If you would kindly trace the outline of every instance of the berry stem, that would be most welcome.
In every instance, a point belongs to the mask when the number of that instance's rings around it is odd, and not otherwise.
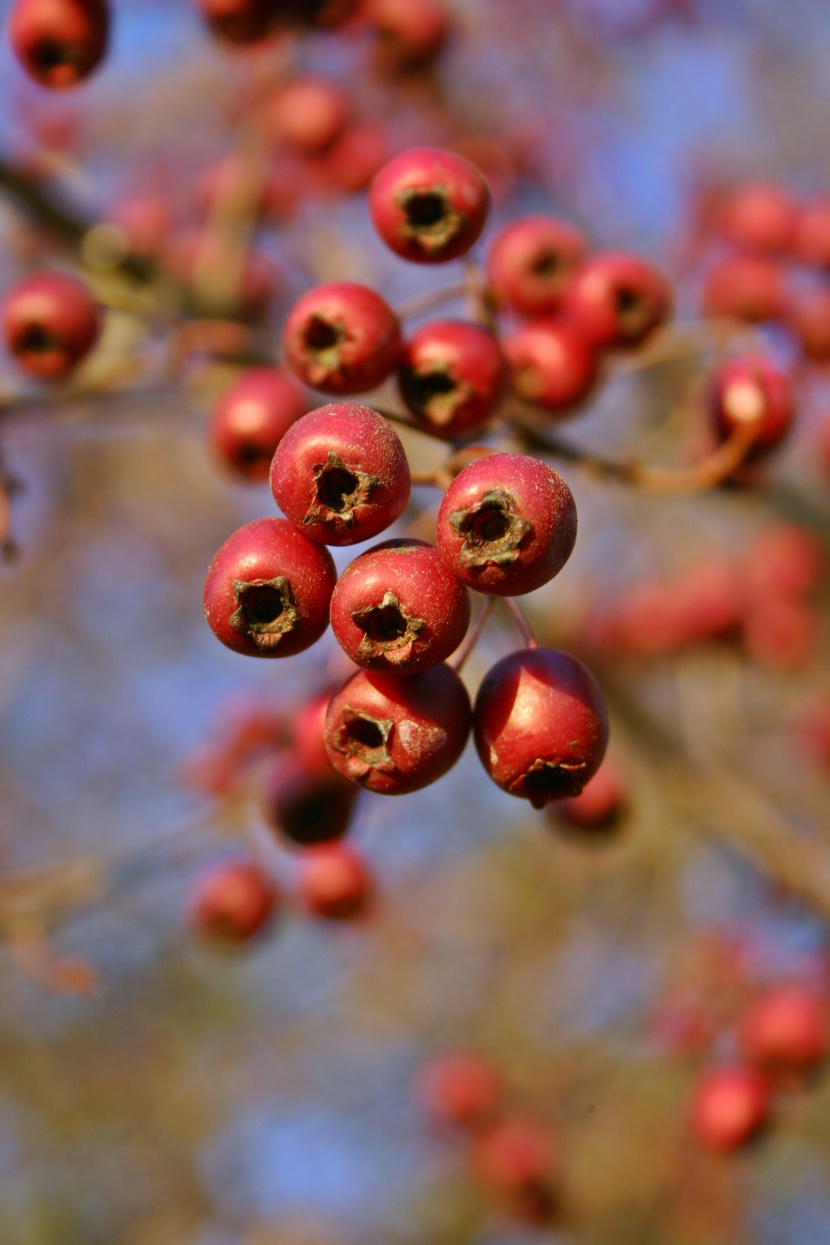
[[[450,663],[456,672],[460,674],[467,660],[474,649],[481,635],[492,610],[495,599],[493,596],[487,596],[482,607],[479,612],[477,618],[468,632],[456,658]]]
[[[499,599],[520,633],[525,647],[529,649],[534,649],[538,648],[538,643],[525,617],[513,598],[505,595]]]
[[[416,318],[441,308],[450,302],[463,300],[469,293],[469,283],[465,282],[416,295],[402,304],[395,312],[400,319]]]

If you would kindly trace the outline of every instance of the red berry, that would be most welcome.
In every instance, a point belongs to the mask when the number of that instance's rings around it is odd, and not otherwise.
[[[450,572],[433,546],[418,540],[388,541],[358,556],[339,577],[332,599],[330,613],[333,634],[349,657],[363,668],[407,675],[437,665],[453,653],[465,635],[470,621],[470,602],[467,590]]]
[[[336,579],[334,563],[328,550],[308,540],[295,526],[283,518],[265,518],[248,523],[233,534],[220,548],[209,567],[204,588],[205,617],[217,638],[229,648],[248,655],[268,657],[289,657],[309,647],[322,635],[328,624],[329,603]]]
[[[525,1219],[542,1223],[549,1218],[553,1208],[553,1185],[557,1177],[560,1162],[558,1141],[552,1131],[543,1121],[528,1117],[512,1117],[493,1125],[477,1138],[470,1154],[471,1167],[479,1180],[501,1197],[507,1199],[510,1209]]]
[[[821,542],[810,532],[794,523],[782,523],[768,527],[757,536],[745,554],[740,569],[744,590],[754,602],[765,600],[772,596],[801,597],[818,587],[825,567],[825,557]]]
[[[491,334],[479,326],[464,321],[433,321],[419,328],[405,344],[399,365],[398,383],[402,399],[416,422],[442,438],[451,439],[479,430],[496,411],[507,387],[507,365],[497,342]]]
[[[770,1110],[769,1089],[766,1080],[756,1071],[739,1066],[711,1069],[700,1078],[693,1095],[690,1111],[690,1125],[694,1137],[702,1147],[718,1152],[728,1152],[739,1148],[758,1134],[767,1122]]]
[[[415,1084],[415,1096],[418,1104],[431,1121],[437,1125],[470,1128],[478,1127],[488,1120],[500,1104],[504,1091],[502,1079],[491,1063],[482,1056],[473,1053],[460,1052],[434,1057],[422,1069]]]
[[[795,725],[799,745],[812,761],[820,765],[830,767],[830,693],[820,692],[801,706]]]
[[[571,827],[590,830],[605,830],[617,827],[624,816],[628,805],[628,791],[619,768],[606,757],[593,777],[589,780],[580,794],[557,801],[550,809],[554,816]]]
[[[331,762],[344,777],[379,794],[403,795],[431,784],[449,770],[462,754],[469,734],[471,717],[469,697],[460,677],[444,663],[404,679],[396,676],[365,671],[357,672],[332,699],[326,718],[325,741]]]
[[[311,848],[303,854],[300,864],[299,897],[306,909],[315,915],[329,920],[348,920],[365,915],[373,899],[374,885],[372,877],[362,857],[347,845],[338,843]]]
[[[215,35],[232,43],[244,44],[258,42],[268,35],[273,24],[274,10],[273,0],[196,0],[197,8]]]
[[[818,364],[830,363],[830,291],[821,288],[799,296],[790,303],[787,315],[787,321],[797,340],[805,359]]]
[[[358,123],[348,127],[335,142],[320,168],[326,183],[335,193],[355,194],[366,190],[372,179],[388,157],[388,144],[382,126],[371,123]]]
[[[602,695],[592,673],[576,658],[559,650],[543,648],[516,651],[499,661],[483,679],[476,698],[473,719],[474,740],[483,766],[495,783],[510,794],[527,799],[538,809],[550,801],[578,795],[600,766],[608,741],[608,718]]]
[[[272,922],[278,907],[278,892],[271,878],[261,867],[253,862],[238,861],[220,865],[200,879],[193,891],[190,904],[191,922],[197,932],[211,939],[231,945],[249,941],[262,931]]]
[[[782,315],[785,303],[785,291],[782,267],[777,261],[762,255],[738,253],[726,257],[710,270],[705,282],[702,297],[702,306],[706,315],[714,318],[733,319],[752,324],[776,320]]]
[[[237,476],[254,484],[268,480],[273,455],[284,434],[309,408],[305,393],[291,375],[278,369],[261,367],[246,371],[223,394],[211,416],[208,433],[213,452]]]
[[[735,358],[720,366],[712,379],[709,397],[710,415],[716,432],[722,441],[739,427],[751,422],[758,428],[746,460],[755,460],[774,450],[789,432],[795,416],[794,395],[789,377],[761,355]]]
[[[818,619],[815,611],[801,600],[784,597],[774,597],[769,599],[756,601],[746,613],[743,623],[743,636],[748,654],[763,667],[774,670],[789,671],[800,669],[808,663],[815,652],[819,633]]]
[[[654,266],[637,256],[625,253],[608,253],[591,258],[574,276],[568,287],[564,303],[564,313],[596,347],[610,349],[630,349],[641,345],[654,331],[668,320],[672,307],[671,290],[667,280]]]
[[[440,263],[464,255],[479,237],[487,216],[490,200],[487,185],[478,170],[462,157],[452,152],[431,148],[411,148],[394,157],[376,174],[369,192],[369,210],[376,229],[387,246],[402,258],[419,263]]]
[[[741,1021],[738,1038],[742,1055],[752,1065],[769,1074],[798,1074],[810,1071],[823,1061],[827,1054],[829,1039],[825,1002],[812,990],[802,985],[789,985],[774,989],[761,996],[750,1008]]]
[[[323,779],[327,778],[333,771],[323,740],[326,713],[333,689],[326,689],[307,700],[294,715],[292,722],[292,734],[295,750],[300,763],[304,769]]]
[[[270,480],[272,494],[285,515],[313,541],[333,545],[351,545],[369,539],[388,527],[404,510],[410,496],[411,480],[405,451],[389,422],[371,408],[347,403],[326,405],[300,418],[284,436],[273,459]]]
[[[813,268],[830,269],[830,198],[823,198],[808,204],[800,211],[796,227],[795,248],[798,258],[805,264]]]
[[[420,68],[432,62],[444,47],[450,32],[450,21],[448,12],[438,0],[367,0],[365,7],[366,16],[377,32],[381,63],[392,72]]]
[[[3,329],[7,344],[20,366],[31,375],[41,380],[56,381],[65,379],[93,347],[100,333],[100,320],[97,306],[86,286],[75,278],[65,274],[45,273],[22,281],[7,294],[3,306]]]
[[[577,526],[576,506],[566,482],[550,467],[537,458],[519,454],[495,454],[477,460],[463,469],[447,490],[440,507],[436,527],[437,548],[449,569],[465,584],[483,593],[508,596],[525,594],[545,584],[561,570],[574,548]]]
[[[86,78],[96,69],[107,51],[109,34],[110,12],[107,0],[16,0],[9,17],[9,39],[14,52],[28,74],[41,85],[56,90],[72,87]]]
[[[282,143],[303,155],[316,156],[330,147],[345,129],[350,109],[348,97],[335,83],[319,77],[309,77],[288,82],[277,91],[265,105],[263,111],[263,124],[271,139]]]
[[[550,318],[533,320],[519,327],[505,339],[503,346],[511,371],[513,391],[521,398],[560,415],[568,412],[587,398],[597,378],[598,362],[594,347],[578,325]]]
[[[498,303],[521,315],[535,317],[549,315],[559,310],[568,287],[575,273],[585,259],[587,247],[582,234],[568,223],[554,217],[528,216],[511,222],[498,233],[490,248],[487,269],[491,291]]]
[[[353,812],[357,793],[353,785],[344,781],[329,765],[327,774],[322,775],[307,768],[296,751],[277,758],[266,779],[264,799],[264,811],[267,820],[295,845],[307,846],[338,839],[347,833]]]
[[[375,388],[384,381],[397,364],[401,346],[400,328],[396,317],[385,301],[369,287],[350,282],[338,282],[315,287],[300,298],[289,313],[284,329],[284,345],[287,363],[306,383],[323,392],[340,395],[361,393]]]
[[[779,187],[773,184],[758,183],[740,186],[728,196],[721,213],[721,228],[725,237],[734,244],[748,250],[773,253],[787,252],[792,246],[797,219],[795,206],[789,196]]]

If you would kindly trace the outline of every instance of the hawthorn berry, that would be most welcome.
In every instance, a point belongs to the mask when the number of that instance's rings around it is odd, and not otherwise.
[[[404,795],[433,783],[451,768],[463,752],[470,730],[471,712],[468,694],[458,674],[444,663],[406,678],[362,670],[351,677],[332,699],[326,716],[325,743],[332,764],[347,779],[381,795]]]
[[[736,1150],[758,1135],[768,1121],[770,1110],[770,1097],[768,1084],[765,1078],[755,1070],[741,1066],[728,1066],[708,1070],[699,1080],[693,1094],[690,1109],[690,1125],[693,1136],[703,1148],[723,1153]]]
[[[537,215],[521,218],[511,222],[500,230],[490,247],[487,264],[489,286],[496,303],[521,315],[532,317],[547,316],[559,310],[568,287],[575,273],[586,257],[587,246],[583,235],[571,225],[555,217]]]
[[[270,33],[274,17],[274,0],[195,0],[203,18],[213,33],[229,42],[243,44],[259,42]]]
[[[313,388],[335,395],[350,395],[374,389],[384,381],[397,364],[401,348],[400,328],[397,318],[383,298],[370,288],[353,282],[337,282],[314,287],[296,302],[285,321],[283,340],[287,364],[299,377]]]
[[[365,16],[376,31],[379,47],[379,58],[383,67],[393,72],[418,69],[430,64],[444,48],[450,33],[450,19],[446,8],[436,0],[365,0]]]
[[[305,766],[300,755],[293,751],[277,758],[266,778],[263,805],[267,821],[295,845],[308,846],[341,838],[348,831],[354,809],[357,792],[354,786],[346,781],[328,763],[328,774],[321,774]]]
[[[341,546],[363,542],[387,528],[403,511],[410,496],[411,478],[405,451],[391,424],[371,408],[349,403],[330,404],[302,416],[286,433],[277,448],[271,467],[270,484],[274,499],[290,520],[313,542]]]
[[[795,234],[795,253],[804,265],[822,270],[830,270],[830,198],[822,198],[807,204],[799,211]]]
[[[796,208],[789,195],[778,186],[766,183],[752,183],[737,187],[728,197],[722,209],[720,224],[723,235],[736,246],[749,250],[775,254],[789,251],[793,243],[797,218]]]
[[[822,288],[802,294],[790,302],[787,313],[787,322],[795,337],[805,359],[818,364],[830,363],[830,291]]]
[[[740,575],[744,591],[753,602],[780,596],[799,598],[817,588],[824,572],[826,561],[822,543],[811,532],[796,524],[781,522],[768,527],[758,534],[745,553],[740,566]]]
[[[272,96],[263,108],[263,124],[270,138],[305,156],[316,156],[327,150],[343,132],[348,120],[350,109],[348,97],[335,83],[319,77],[306,77],[286,83]]]
[[[460,644],[469,626],[471,608],[468,590],[452,575],[433,546],[418,540],[394,540],[383,543],[361,554],[341,573],[333,593],[330,610],[331,627],[339,644],[355,663],[367,669],[408,675],[438,664],[451,655]]]
[[[736,357],[719,367],[712,378],[709,394],[709,407],[711,422],[718,437],[723,441],[740,426],[750,422],[756,425],[756,433],[746,457],[747,461],[757,460],[775,449],[788,433],[795,417],[794,395],[789,377],[762,355]]]
[[[548,582],[561,570],[574,548],[578,523],[575,504],[569,487],[556,471],[535,457],[517,454],[493,454],[474,461],[462,470],[448,488],[440,506],[436,526],[436,539],[439,553],[453,574],[468,586],[490,595],[509,596],[526,594]]]
[[[749,1064],[770,1075],[797,1075],[811,1071],[826,1058],[830,1041],[825,1003],[815,991],[801,985],[794,984],[773,989],[760,996],[742,1018],[738,1033],[739,1047],[744,1058]]]
[[[309,647],[322,635],[328,624],[329,603],[336,579],[335,565],[327,549],[307,539],[294,525],[285,519],[268,517],[248,523],[233,533],[218,551],[207,572],[203,597],[206,620],[217,638],[228,647],[243,654],[265,657],[289,657]]]
[[[267,482],[274,453],[284,434],[308,409],[308,401],[302,388],[291,375],[279,369],[262,367],[248,370],[223,393],[211,416],[208,431],[209,440],[216,457],[237,476],[251,483]]]
[[[706,315],[714,318],[733,319],[752,324],[774,321],[780,318],[785,306],[785,290],[782,267],[778,261],[768,256],[749,253],[736,253],[723,258],[710,270],[705,281],[702,296],[702,306]]]
[[[439,263],[463,256],[480,236],[488,213],[490,198],[486,182],[476,168],[461,156],[440,148],[409,148],[391,159],[375,176],[369,191],[369,210],[375,228],[388,247],[402,258],[419,263]]]
[[[473,729],[475,744],[483,766],[494,782],[509,794],[529,800],[538,809],[550,801],[578,795],[600,767],[608,741],[608,719],[603,697],[593,675],[577,658],[558,649],[537,648],[517,651],[496,662],[482,681],[474,704]]]
[[[192,892],[190,904],[190,918],[195,931],[216,942],[234,945],[248,942],[267,928],[275,917],[279,903],[278,891],[271,877],[256,862],[234,861],[215,867],[198,881]]]
[[[504,338],[503,349],[510,366],[513,390],[519,397],[561,416],[586,399],[595,383],[598,372],[598,359],[593,345],[578,326],[567,321],[540,317],[522,325]]]
[[[580,794],[559,800],[549,807],[553,820],[557,819],[570,827],[580,830],[610,830],[618,827],[627,810],[628,802],[628,791],[619,768],[606,756],[596,773],[586,784]]]
[[[588,260],[574,275],[567,289],[563,305],[563,312],[595,347],[603,349],[632,349],[639,346],[659,327],[669,319],[672,308],[671,288],[662,273],[650,263],[632,254],[614,252],[598,255]]]
[[[533,1117],[508,1117],[491,1126],[477,1137],[470,1153],[470,1161],[473,1172],[481,1183],[506,1200],[511,1210],[522,1218],[535,1222],[545,1222],[554,1209],[554,1187],[560,1163],[558,1140],[546,1123]]]
[[[299,898],[304,907],[314,915],[331,920],[350,920],[365,915],[374,897],[374,881],[365,861],[355,850],[342,842],[308,848],[300,859]]]
[[[402,399],[417,423],[441,438],[453,439],[479,430],[495,412],[507,387],[507,365],[498,343],[492,334],[479,326],[467,322],[444,320],[424,324],[405,342],[399,364],[398,385]]]
[[[4,334],[8,347],[19,365],[32,376],[40,380],[56,382],[65,379],[89,352],[98,338],[101,326],[98,308],[87,287],[77,279],[64,273],[43,273],[24,280],[11,289],[4,299],[2,313]]]
[[[478,1128],[490,1119],[500,1104],[504,1091],[502,1079],[489,1060],[473,1052],[454,1052],[432,1058],[420,1071],[414,1089],[417,1104],[435,1125],[470,1129]]]
[[[291,731],[295,753],[301,766],[307,771],[322,779],[327,778],[333,771],[323,740],[326,713],[334,688],[328,688],[312,696],[302,704],[293,716]]]
[[[108,0],[16,0],[9,15],[9,37],[12,49],[27,73],[41,85],[54,90],[69,88],[87,78],[98,66],[106,54],[109,39],[110,11]]]

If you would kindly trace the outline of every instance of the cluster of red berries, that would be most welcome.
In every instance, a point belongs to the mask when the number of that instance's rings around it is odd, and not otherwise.
[[[497,1199],[498,1205],[513,1217],[530,1224],[543,1225],[550,1221],[555,1211],[560,1173],[560,1147],[558,1139],[548,1122],[533,1115],[505,1110],[506,1088],[498,1071],[488,1059],[471,1052],[456,1052],[434,1057],[421,1070],[414,1087],[416,1104],[433,1126],[467,1140],[470,1171],[477,1183]]]

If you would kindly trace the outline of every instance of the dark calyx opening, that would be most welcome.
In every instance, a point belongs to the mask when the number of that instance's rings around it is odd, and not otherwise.
[[[252,466],[266,460],[270,462],[273,456],[272,451],[253,441],[244,441],[239,444],[235,453],[235,459],[241,466]]]
[[[510,529],[510,519],[502,506],[496,503],[483,506],[472,518],[466,532],[467,542],[477,547],[498,542],[504,539]]]
[[[446,214],[447,208],[445,197],[437,191],[414,192],[407,200],[404,206],[404,210],[408,224],[413,230],[426,229],[433,227],[441,222]]]
[[[528,799],[535,808],[542,808],[549,802],[579,794],[584,785],[583,771],[585,767],[553,764],[542,764],[523,775],[516,784],[514,793]]]
[[[318,478],[316,486],[317,497],[321,505],[338,514],[350,508],[359,487],[359,479],[346,468],[339,467],[330,469],[324,469]]]
[[[71,44],[51,38],[44,38],[39,41],[33,51],[32,60],[40,69],[47,71],[77,64],[83,59]]]
[[[406,375],[403,384],[406,397],[416,409],[427,410],[433,405],[444,406],[441,400],[456,393],[458,388],[457,382],[446,370],[437,370],[432,372],[424,373],[411,372]]]
[[[320,316],[314,315],[308,322],[303,335],[304,344],[309,353],[316,355],[321,355],[336,348],[342,340],[344,333],[342,327],[327,320]]]
[[[405,634],[408,628],[408,621],[397,607],[393,606],[380,607],[372,612],[367,619],[365,632],[369,639],[379,644],[393,642]]]
[[[630,287],[623,286],[617,289],[614,296],[618,320],[625,327],[633,330],[639,328],[647,312],[647,303],[641,291]]]
[[[252,589],[245,595],[244,608],[246,618],[250,627],[265,626],[276,621],[283,612],[284,602],[281,593],[275,588],[268,586],[260,586]]]
[[[60,348],[61,342],[53,335],[37,323],[26,327],[19,340],[19,350],[23,353],[44,354]]]
[[[358,717],[349,723],[347,729],[348,738],[351,744],[356,745],[355,750],[359,755],[361,750],[366,750],[374,752],[384,747],[384,735],[378,723],[371,719]]]
[[[545,250],[536,257],[530,266],[533,274],[542,278],[551,278],[558,274],[564,266],[560,256],[555,250]]]

